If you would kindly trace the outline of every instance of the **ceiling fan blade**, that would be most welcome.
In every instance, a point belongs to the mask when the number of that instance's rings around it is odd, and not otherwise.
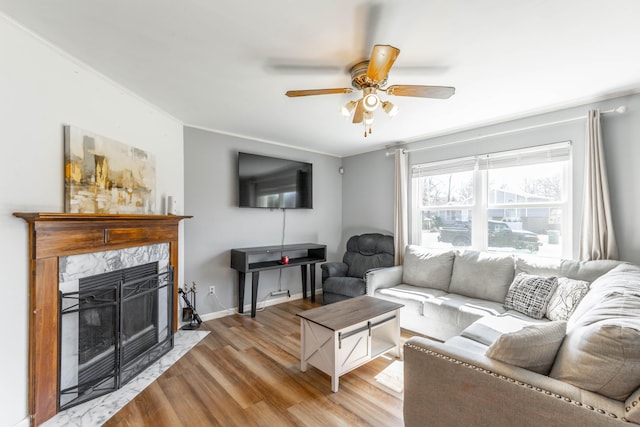
[[[400,50],[390,45],[375,45],[372,50],[367,71],[367,77],[373,81],[376,84],[385,80],[389,71],[400,52]]]
[[[357,103],[353,118],[352,123],[359,123],[363,122],[364,118],[364,109],[362,101],[362,99],[359,99]]]
[[[286,92],[286,96],[291,97],[307,96],[316,95],[331,94],[335,94],[350,93],[354,90],[350,88],[335,88],[333,89],[325,89],[303,90],[291,90]]]
[[[388,95],[418,97],[442,99],[446,99],[450,97],[455,93],[455,87],[439,86],[409,85],[392,85],[385,90]]]

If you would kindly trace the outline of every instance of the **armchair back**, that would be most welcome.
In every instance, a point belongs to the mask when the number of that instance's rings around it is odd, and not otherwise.
[[[347,275],[351,277],[364,278],[365,273],[372,268],[390,267],[394,265],[394,251],[393,236],[376,233],[366,233],[366,234],[351,236],[347,242],[346,251],[343,257],[343,262],[348,265],[348,270]]]

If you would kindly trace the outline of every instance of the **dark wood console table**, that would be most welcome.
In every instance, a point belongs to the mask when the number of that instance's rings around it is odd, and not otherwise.
[[[303,299],[307,297],[307,266],[309,266],[311,291],[311,301],[315,301],[315,263],[326,261],[326,245],[310,243],[298,244],[280,245],[231,249],[231,268],[238,270],[238,311],[243,314],[245,282],[246,273],[252,273],[252,287],[251,318],[256,316],[257,293],[260,271],[278,269],[296,266],[301,266]],[[273,253],[274,259],[263,261],[252,262],[249,257],[256,256],[272,255]],[[290,255],[288,264],[281,263],[281,255],[304,252],[304,256]]]

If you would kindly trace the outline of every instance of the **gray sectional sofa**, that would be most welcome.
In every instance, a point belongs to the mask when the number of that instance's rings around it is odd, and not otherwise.
[[[617,425],[627,422],[640,424],[640,267],[617,261],[588,261],[556,260],[472,251],[436,251],[408,245],[403,265],[369,272],[366,279],[368,295],[403,303],[400,326],[431,338],[415,336],[404,344],[405,369],[404,416],[406,426],[529,426]]]

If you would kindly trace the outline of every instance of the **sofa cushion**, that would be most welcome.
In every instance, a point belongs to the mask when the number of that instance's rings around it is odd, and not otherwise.
[[[629,304],[637,304],[637,299],[620,297],[626,295],[640,294],[640,266],[628,264],[620,264],[591,283],[589,292],[585,295],[569,318],[567,328],[569,334],[575,326],[584,326],[602,320],[618,317],[637,317],[637,311],[629,310]]]
[[[490,301],[483,300],[450,293],[439,297],[427,299],[424,303],[424,321],[430,323],[431,337],[441,340],[446,340],[451,337],[459,334],[467,327],[477,320],[486,316],[494,316],[502,314],[505,310],[502,304]]]
[[[571,279],[564,277],[558,277],[558,285],[555,291],[552,295],[547,306],[546,316],[548,319],[558,321],[567,321],[589,289],[589,283],[585,281]]]
[[[558,321],[527,325],[518,330],[501,334],[485,353],[487,357],[520,367],[545,375],[549,372],[561,344],[565,336],[566,322]]]
[[[455,251],[433,250],[426,249],[415,245],[407,245],[403,263],[403,283],[411,285],[443,290],[448,292],[455,255]]]
[[[534,275],[519,273],[514,279],[508,291],[504,304],[506,309],[512,309],[520,312],[535,319],[542,319],[546,312],[547,306],[552,295],[558,285],[557,277],[545,277]]]
[[[504,314],[497,316],[486,316],[479,319],[463,330],[460,334],[461,336],[488,346],[492,345],[500,336],[504,334],[521,330],[523,327],[537,323],[549,322],[547,321],[537,320],[526,317],[518,317]]]
[[[437,289],[421,287],[422,286],[414,286],[406,284],[401,284],[388,288],[380,288],[379,290],[380,294],[387,296],[394,296],[407,299],[416,299],[423,302],[427,299],[447,295],[447,292]]]
[[[601,321],[584,326],[577,327],[568,334],[558,353],[556,360],[550,374],[551,377],[574,385],[580,388],[598,393],[616,400],[624,401],[640,384],[640,317],[633,319],[613,319]]]
[[[424,312],[424,303],[429,299],[444,295],[447,293],[441,290],[403,284],[388,288],[379,288],[374,295],[403,304],[407,307],[413,307],[412,311],[416,312],[423,316]]]
[[[514,262],[512,257],[508,255],[489,253],[469,250],[455,255],[449,290],[450,292],[474,298],[483,299],[499,303],[503,302],[514,276]]]
[[[582,300],[568,321],[567,336],[560,350],[550,376],[580,387],[619,400],[623,400],[640,385],[640,306],[640,267],[628,264],[621,264],[592,282],[588,293]]]
[[[573,279],[586,281],[590,283],[596,279],[621,263],[621,261],[609,260],[600,260],[580,261],[560,259],[545,258],[532,256],[518,255],[515,260],[515,274],[524,273],[534,275],[546,276],[567,277]]]
[[[364,280],[353,277],[329,277],[322,283],[323,293],[332,293],[350,297],[360,296],[366,294],[366,284]]]
[[[449,346],[459,349],[463,350],[466,352],[472,352],[478,354],[485,354],[488,347],[487,345],[459,335],[456,335],[446,340],[445,343]]]

